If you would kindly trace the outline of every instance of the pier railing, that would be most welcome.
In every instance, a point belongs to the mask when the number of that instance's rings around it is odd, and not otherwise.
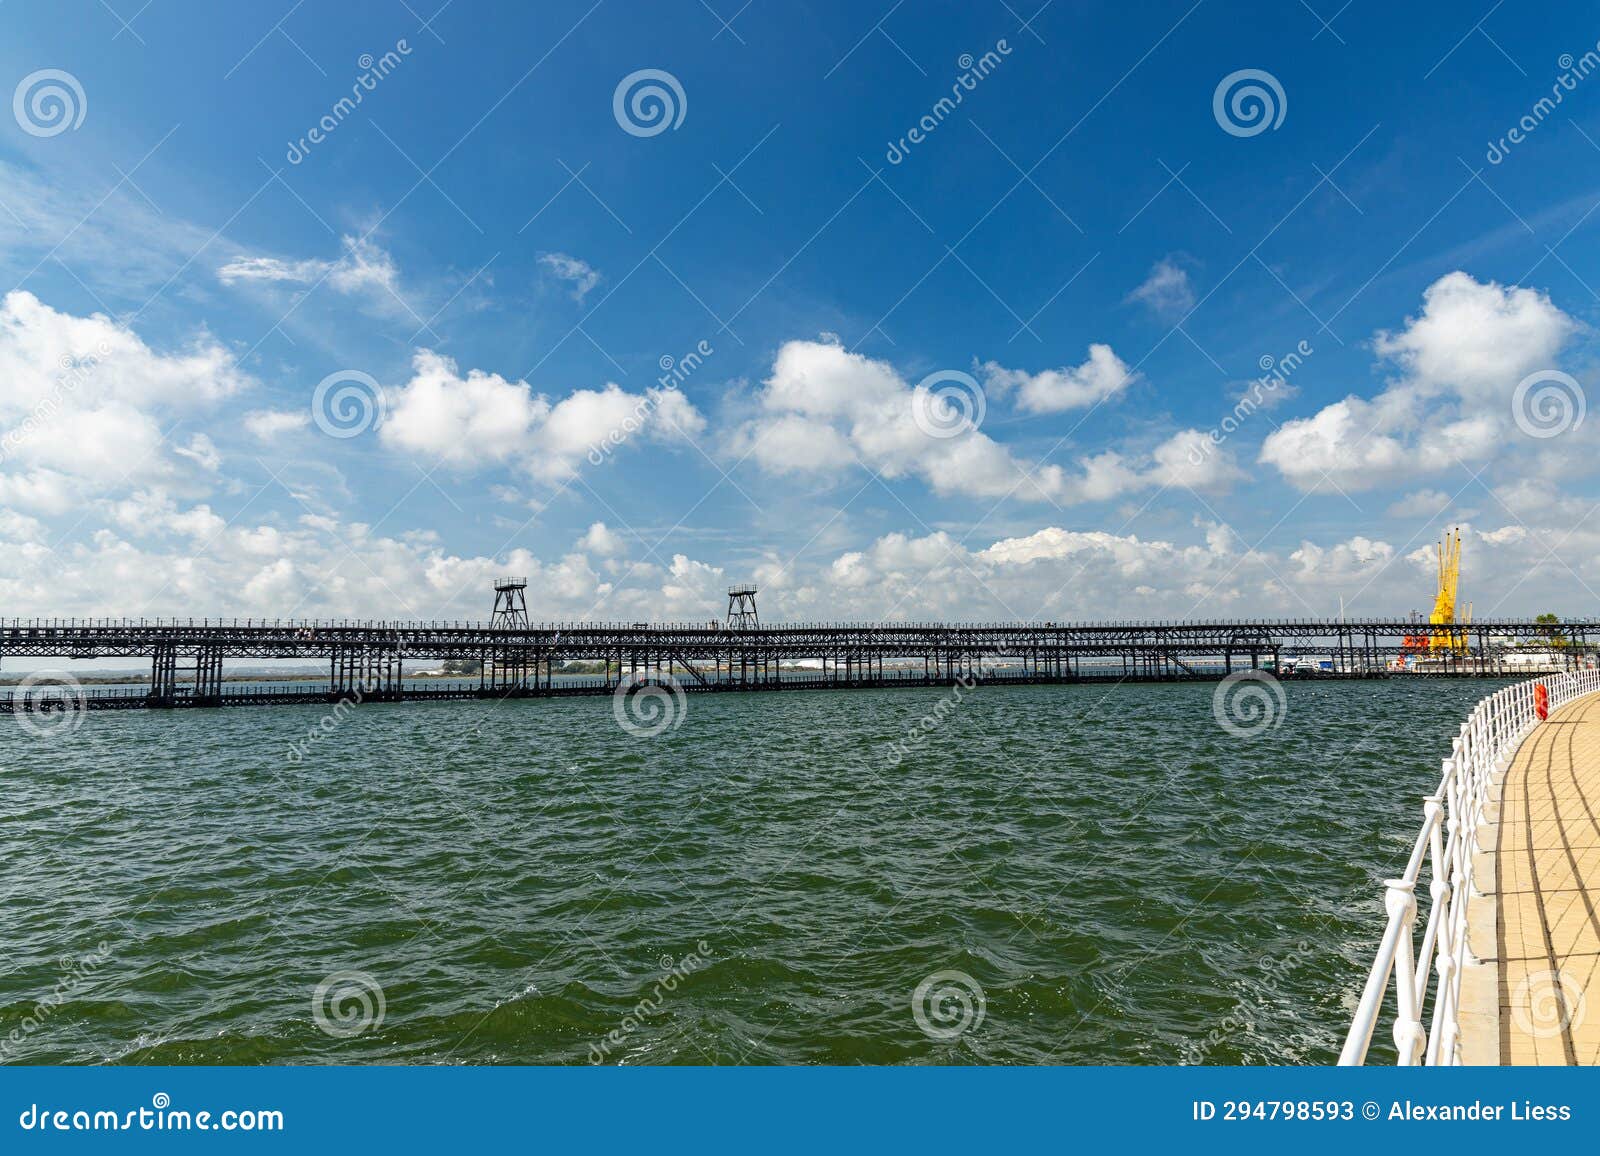
[[[1339,1059],[1341,1065],[1364,1064],[1378,1020],[1385,1010],[1392,976],[1394,996],[1393,1036],[1399,1065],[1459,1065],[1459,1010],[1463,968],[1471,959],[1467,942],[1467,905],[1477,892],[1473,856],[1480,851],[1478,837],[1496,778],[1539,720],[1536,706],[1537,686],[1546,687],[1549,713],[1577,697],[1600,691],[1600,669],[1536,678],[1504,688],[1481,701],[1460,728],[1436,791],[1424,799],[1424,822],[1401,877],[1385,881],[1386,928]],[[1427,880],[1427,913],[1420,945],[1414,935],[1419,915],[1418,886]]]
[[[907,619],[780,622],[761,628],[770,632],[832,630],[1181,630],[1258,629],[1268,633],[1287,632],[1293,635],[1379,632],[1416,634],[1443,633],[1444,629],[1404,617],[1349,618],[1302,617],[1286,619],[1112,619],[1063,621],[1034,619],[995,621],[924,621]],[[0,617],[0,629],[59,629],[80,631],[98,629],[328,629],[418,631],[456,630],[500,631],[505,628],[481,619],[380,619],[346,618],[219,617],[36,616],[32,617]],[[1562,638],[1600,629],[1600,618],[1572,617],[1554,625],[1532,618],[1487,619],[1456,627],[1458,632],[1514,633],[1519,637]],[[729,633],[719,625],[705,621],[632,623],[597,619],[531,623],[527,632],[650,630],[673,633],[693,632]]]

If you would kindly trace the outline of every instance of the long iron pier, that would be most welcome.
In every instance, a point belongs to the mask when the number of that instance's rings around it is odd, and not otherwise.
[[[758,625],[753,615],[711,624],[529,624],[499,612],[493,622],[161,619],[0,619],[0,656],[73,660],[125,658],[149,662],[149,686],[82,693],[76,705],[99,709],[334,701],[359,693],[364,701],[615,693],[619,688],[669,679],[687,691],[769,690],[953,684],[958,681],[1052,683],[1218,679],[1240,669],[1264,668],[1282,677],[1384,677],[1391,657],[1415,646],[1417,634],[1446,630],[1471,652],[1429,658],[1429,673],[1505,677],[1532,671],[1518,660],[1531,646],[1573,669],[1595,664],[1600,619],[1564,620],[1557,627],[1529,620],[1498,620],[1441,628],[1402,619],[1083,622],[808,624]],[[308,687],[232,686],[223,671],[226,660],[308,660],[327,665],[327,680]],[[404,677],[405,664],[424,660],[478,663],[474,678],[439,685]],[[0,713],[34,709],[29,694],[0,691]],[[572,662],[604,663],[603,674],[589,679],[562,675]]]

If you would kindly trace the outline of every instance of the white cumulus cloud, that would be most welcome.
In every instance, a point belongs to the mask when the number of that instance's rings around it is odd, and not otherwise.
[[[53,309],[28,292],[18,290],[6,295],[0,309],[0,502],[47,512],[61,512],[75,500],[123,485],[175,479],[197,468],[210,474],[220,463],[220,456],[205,433],[190,433],[182,443],[169,443],[162,432],[171,419],[201,411],[253,384],[224,347],[203,333],[181,351],[157,352],[128,327],[101,314],[80,317]]]
[[[462,376],[453,360],[426,349],[413,356],[413,377],[392,395],[389,413],[380,430],[380,439],[393,449],[419,453],[461,469],[511,463],[540,479],[556,481],[570,476],[584,459],[602,459],[637,436],[667,442],[704,431],[704,419],[679,390],[654,388],[634,395],[611,383],[598,390],[579,389],[557,400],[535,393],[528,383],[475,369]]]
[[[1461,466],[1474,466],[1517,444],[1511,401],[1518,382],[1535,370],[1553,368],[1579,325],[1544,294],[1531,289],[1478,281],[1462,271],[1439,278],[1425,291],[1422,311],[1399,332],[1379,332],[1373,347],[1402,371],[1398,379],[1370,400],[1353,395],[1327,406],[1311,417],[1288,421],[1264,440],[1259,460],[1276,467],[1290,483],[1305,491],[1333,485],[1345,490],[1368,489]]]
[[[780,348],[770,376],[756,397],[761,413],[734,431],[733,448],[773,473],[831,473],[855,463],[891,479],[915,476],[938,493],[1065,503],[1099,501],[1166,484],[1220,486],[1240,475],[1228,454],[1218,450],[1194,463],[1189,452],[1201,434],[1183,430],[1148,454],[1132,457],[1110,450],[1080,459],[1071,469],[1052,463],[1028,463],[977,427],[951,437],[934,437],[917,420],[919,395],[888,363],[855,354],[831,342],[791,341]],[[1045,388],[1058,398],[1064,389],[1102,396],[1121,387],[1126,372],[1107,346],[1102,349],[1076,370],[1060,372],[1072,381],[1051,380]],[[1031,376],[993,366],[987,373],[1025,389]]]
[[[578,548],[585,553],[592,553],[602,557],[616,557],[626,552],[627,544],[623,537],[612,530],[603,522],[597,521],[592,524],[578,543]]]
[[[1108,345],[1097,343],[1090,346],[1088,358],[1078,366],[1048,370],[1035,374],[1005,368],[993,361],[986,362],[981,368],[985,388],[999,397],[1015,390],[1017,407],[1032,413],[1052,413],[1091,406],[1120,394],[1137,378]]]

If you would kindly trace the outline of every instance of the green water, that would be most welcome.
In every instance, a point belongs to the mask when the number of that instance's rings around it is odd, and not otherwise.
[[[1215,722],[1212,685],[990,687],[961,698],[937,689],[690,696],[679,726],[647,739],[621,729],[608,699],[362,705],[305,745],[324,707],[93,713],[49,741],[0,716],[0,1058],[31,1063],[533,1062],[728,1063],[1331,1063],[1382,924],[1379,880],[1401,866],[1450,736],[1488,681],[1290,684],[1279,727],[1239,739]],[[919,983],[955,970],[982,993],[923,1003],[931,1036],[912,1011]],[[927,737],[890,751],[925,716]]]

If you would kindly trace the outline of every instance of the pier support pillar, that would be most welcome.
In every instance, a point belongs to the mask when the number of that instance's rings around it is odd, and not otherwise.
[[[502,694],[524,693],[528,690],[530,654],[526,649],[501,647],[494,650],[488,654],[485,663],[488,674],[488,687],[491,692]],[[609,685],[611,661],[607,655],[605,677]],[[620,677],[621,655],[620,650],[616,658]]]
[[[176,668],[177,660],[176,647],[170,643],[159,643],[152,654],[152,666],[150,688],[147,700],[153,707],[171,707],[175,704],[177,675]]]
[[[193,698],[197,705],[220,705],[222,697],[223,655],[220,646],[200,650],[195,657]]]

